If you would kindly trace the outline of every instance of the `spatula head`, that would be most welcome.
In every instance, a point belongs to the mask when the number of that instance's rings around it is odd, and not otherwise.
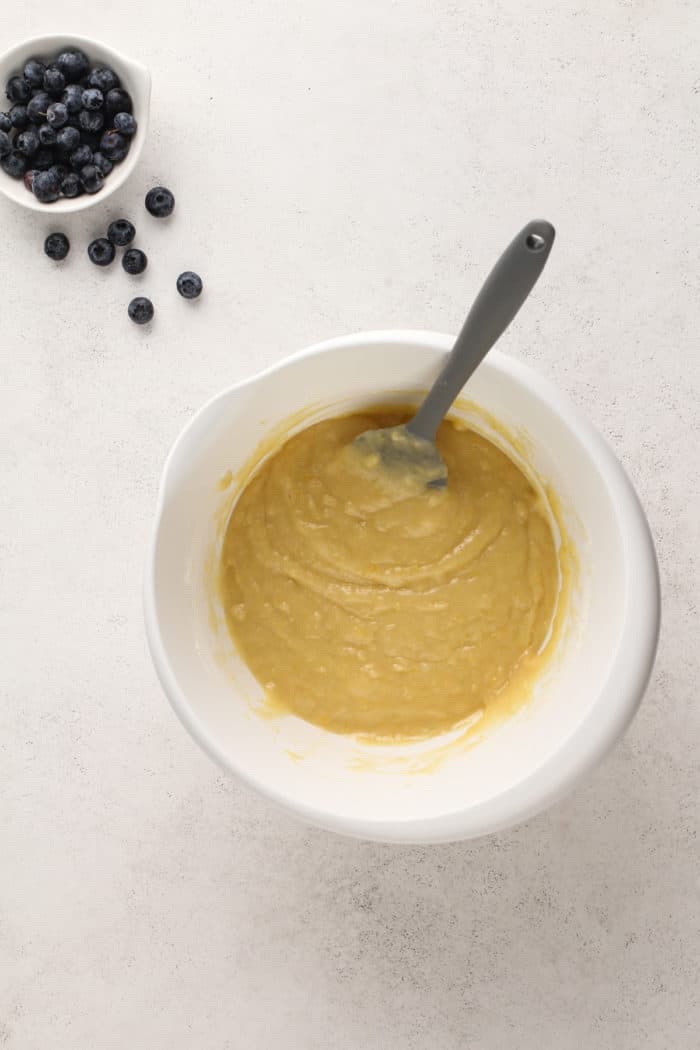
[[[363,467],[368,470],[386,470],[396,479],[405,478],[408,486],[444,487],[447,483],[447,469],[434,442],[413,434],[406,425],[364,431],[354,439],[353,445],[362,458]]]

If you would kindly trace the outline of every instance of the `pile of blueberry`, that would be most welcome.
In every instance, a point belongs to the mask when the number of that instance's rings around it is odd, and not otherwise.
[[[140,275],[145,271],[148,264],[147,256],[141,249],[130,247],[135,237],[136,231],[134,226],[128,219],[118,219],[109,224],[106,237],[99,237],[90,243],[87,250],[91,262],[102,267],[108,266],[115,260],[117,248],[125,248],[122,258],[122,267],[130,275]],[[174,211],[175,201],[172,191],[160,186],[148,191],[145,200],[146,209],[156,218],[166,218]],[[177,277],[176,286],[180,295],[187,299],[197,299],[204,288],[200,275],[187,270]],[[44,244],[45,254],[55,261],[61,261],[67,257],[70,249],[70,243],[65,233],[55,232],[47,237]],[[150,299],[140,296],[133,299],[128,306],[129,317],[137,324],[146,324],[154,318],[154,307]]]
[[[7,112],[0,112],[0,166],[5,173],[17,179],[23,178],[26,187],[43,203],[51,203],[60,197],[73,198],[85,193],[98,193],[114,165],[124,160],[137,129],[131,96],[122,88],[118,75],[107,65],[92,66],[86,54],[77,48],[60,52],[53,62],[45,63],[36,58],[28,59],[21,73],[11,77],[6,86],[6,95],[12,106]]]

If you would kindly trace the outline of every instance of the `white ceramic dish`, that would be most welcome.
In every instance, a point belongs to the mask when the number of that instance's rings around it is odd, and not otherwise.
[[[86,194],[72,199],[62,198],[50,204],[42,204],[25,187],[22,179],[13,179],[0,170],[0,190],[7,198],[24,207],[48,215],[64,215],[78,212],[102,203],[122,185],[133,171],[139,159],[147,133],[150,107],[151,81],[150,73],[146,68],[97,41],[74,35],[50,35],[27,39],[0,55],[0,94],[4,100],[6,82],[12,75],[20,73],[27,60],[32,57],[46,60],[55,58],[60,51],[73,47],[82,49],[94,65],[102,63],[112,66],[121,79],[122,85],[130,93],[133,103],[133,113],[139,126],[127,156],[105,179],[103,187],[97,194]],[[9,109],[12,104],[5,99],[6,106],[0,102],[0,109]]]
[[[240,468],[272,426],[313,405],[315,419],[380,400],[404,400],[429,386],[454,340],[432,333],[382,332],[344,337],[309,349],[219,395],[201,409],[177,439],[165,465],[145,580],[146,629],[157,672],[173,707],[196,741],[223,767],[303,819],[333,830],[372,839],[409,842],[437,842],[483,835],[525,819],[564,795],[606,752],[625,729],[640,702],[652,668],[659,627],[660,601],[655,553],[645,517],[628,478],[605,442],[558,391],[519,362],[493,351],[469,383],[469,399],[527,442],[530,461],[541,478],[559,494],[566,531],[576,546],[580,570],[569,626],[535,698],[513,717],[468,748],[447,749],[441,761],[430,761],[444,741],[377,747],[327,733],[293,717],[263,718],[253,709],[262,692],[229,641],[220,611],[209,607],[205,582],[217,541],[216,520],[232,497],[217,486],[224,473]]]

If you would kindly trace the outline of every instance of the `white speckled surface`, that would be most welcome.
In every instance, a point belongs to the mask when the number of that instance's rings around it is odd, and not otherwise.
[[[326,0],[93,5],[37,0],[4,19],[2,48],[22,36],[72,28],[105,40],[149,65],[154,76],[153,133],[140,169],[116,203],[69,224],[74,252],[59,271],[42,255],[41,241],[53,224],[0,203],[0,429],[0,729],[2,862],[0,870],[0,1046],[8,1049],[293,1050],[542,1050],[695,1050],[699,1023],[698,658],[700,222],[697,149],[700,102],[700,8],[691,0],[405,2]],[[652,686],[630,733],[591,780],[565,803],[514,831],[472,844],[425,849],[362,844],[307,830],[221,776],[178,725],[155,681],[141,629],[140,578],[159,472],[169,444],[193,409],[220,387],[312,341],[360,328],[407,327],[455,330],[486,266],[523,221],[541,213],[557,224],[559,241],[535,298],[502,344],[563,386],[611,440],[639,488],[658,543],[665,603],[662,639]],[[135,280],[90,266],[84,244],[120,212],[135,218],[151,266],[140,284],[159,311],[152,332],[135,329],[124,313]],[[159,225],[142,211],[142,194],[157,180],[172,186],[179,202],[172,222]],[[185,267],[203,272],[207,297],[193,307],[177,298],[173,279]]]

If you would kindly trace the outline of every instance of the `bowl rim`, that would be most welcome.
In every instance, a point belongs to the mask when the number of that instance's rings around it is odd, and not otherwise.
[[[30,192],[17,198],[9,192],[4,180],[10,178],[0,171],[0,191],[6,199],[16,205],[48,216],[63,216],[77,213],[98,205],[107,199],[127,181],[139,161],[148,131],[151,89],[151,74],[146,66],[99,40],[72,33],[55,33],[32,37],[14,44],[0,53],[0,67],[26,61],[28,57],[71,45],[81,48],[89,54],[91,49],[97,49],[105,54],[110,61],[123,67],[133,79],[133,96],[138,90],[138,100],[143,102],[143,112],[127,158],[110,173],[99,194],[85,194],[76,198],[61,198],[49,205],[39,202]],[[0,88],[4,93],[4,84],[0,84]]]
[[[200,747],[226,772],[233,773],[257,792],[312,825],[359,838],[396,843],[427,843],[457,841],[495,832],[525,821],[563,797],[605,756],[630,723],[642,699],[653,668],[660,629],[660,582],[655,549],[647,520],[632,483],[609,445],[567,396],[529,366],[494,349],[489,355],[489,362],[548,403],[568,428],[573,431],[603,478],[615,512],[628,560],[634,565],[634,572],[626,572],[625,605],[619,646],[608,677],[590,710],[562,745],[548,759],[502,793],[470,806],[430,817],[389,820],[340,816],[320,805],[310,806],[292,801],[250,771],[240,768],[235,758],[224,752],[196,715],[172,672],[159,627],[155,598],[155,560],[171,466],[190,431],[218,401],[302,359],[359,345],[396,342],[449,352],[456,337],[420,330],[380,330],[354,333],[313,344],[232,385],[208,400],[187,422],[172,445],[163,468],[144,575],[143,596],[146,635],[157,675],[174,711]]]

